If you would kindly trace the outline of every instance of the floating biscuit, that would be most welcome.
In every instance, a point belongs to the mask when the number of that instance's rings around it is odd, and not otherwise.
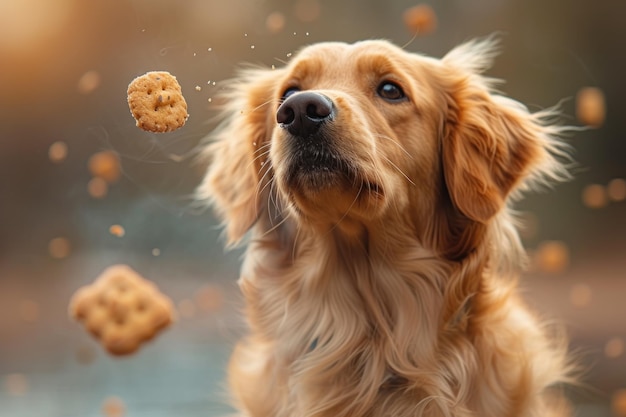
[[[188,118],[187,104],[182,94],[181,88],[175,77],[166,71],[152,71],[136,78],[128,85],[127,98],[130,109],[138,127],[147,131],[158,133],[173,131],[183,126]]]
[[[171,300],[160,292],[156,286],[142,277],[128,266],[124,265],[115,265],[106,269],[96,280],[93,284],[80,288],[74,295],[70,303],[69,312],[72,317],[82,322],[88,331],[99,340],[110,353],[116,355],[125,355],[135,352],[143,342],[150,340],[161,330],[168,326],[173,320],[173,306]]]

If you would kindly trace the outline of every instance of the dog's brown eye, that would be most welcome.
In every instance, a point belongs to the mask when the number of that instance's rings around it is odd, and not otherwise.
[[[394,83],[393,82],[385,81],[378,86],[377,93],[380,97],[390,102],[401,101],[407,98],[401,87]]]
[[[284,92],[281,98],[281,102],[288,98],[290,96],[297,92],[298,92],[301,90],[297,87],[288,87]]]

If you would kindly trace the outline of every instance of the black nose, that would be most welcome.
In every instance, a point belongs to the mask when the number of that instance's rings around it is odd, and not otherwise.
[[[278,109],[276,118],[278,123],[289,131],[293,136],[306,137],[316,133],[322,124],[333,118],[333,103],[329,98],[321,94],[312,92],[302,92],[290,96],[282,103]]]

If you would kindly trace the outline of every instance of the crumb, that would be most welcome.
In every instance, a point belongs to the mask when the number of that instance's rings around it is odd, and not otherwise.
[[[98,199],[102,199],[107,195],[108,191],[108,183],[101,178],[95,177],[90,180],[87,186],[88,194],[93,198]]]
[[[50,256],[56,259],[61,259],[65,258],[70,255],[71,250],[71,246],[68,239],[63,237],[58,237],[51,240],[48,245],[48,249]]]
[[[426,35],[435,31],[437,26],[437,17],[432,7],[426,4],[420,4],[407,9],[405,11],[403,15],[404,24],[409,31],[417,35]]]
[[[117,152],[111,151],[103,151],[93,154],[88,161],[88,168],[93,177],[97,177],[102,179],[108,183],[113,183],[118,181],[121,176],[121,167],[120,158]]]
[[[57,141],[52,144],[49,148],[48,155],[50,160],[54,163],[60,163],[66,160],[68,151],[68,147],[66,143],[61,141]]]
[[[554,274],[562,273],[568,268],[570,261],[569,249],[562,241],[547,241],[542,243],[541,243],[535,252],[535,259],[536,267],[541,271],[545,273]]]
[[[104,417],[123,417],[126,412],[126,407],[123,401],[118,397],[113,396],[106,398],[102,405],[102,413]]]
[[[606,111],[604,93],[599,88],[593,87],[586,87],[579,90],[576,99],[576,114],[579,121],[589,126],[598,127],[604,123]]]
[[[223,306],[224,302],[224,298],[223,291],[219,287],[212,285],[206,285],[198,290],[195,294],[194,299],[195,299],[195,303],[200,310],[207,312],[214,312],[219,311]]]
[[[109,229],[110,234],[111,234],[117,237],[123,237],[125,234],[125,230],[121,225],[115,224],[116,225],[111,225]]]
[[[599,184],[591,184],[586,186],[583,190],[581,197],[584,205],[590,208],[597,209],[605,207],[608,203],[608,198],[607,191],[605,187]]]

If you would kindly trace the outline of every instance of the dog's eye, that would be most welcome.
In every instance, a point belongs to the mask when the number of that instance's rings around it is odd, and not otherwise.
[[[288,87],[284,92],[281,98],[281,102],[287,99],[287,98],[295,93],[300,91],[301,90],[297,87]]]
[[[407,98],[405,94],[401,87],[394,83],[389,81],[385,81],[380,84],[377,89],[377,94],[382,98],[386,100],[391,102],[402,101]]]

